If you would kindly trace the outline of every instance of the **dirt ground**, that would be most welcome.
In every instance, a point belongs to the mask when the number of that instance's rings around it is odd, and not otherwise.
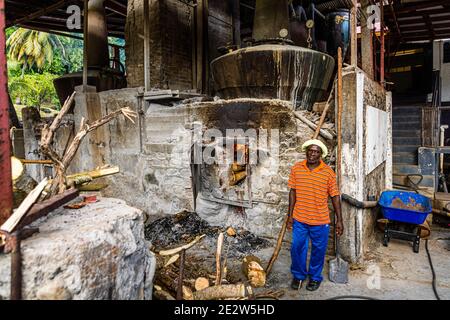
[[[344,296],[361,296],[384,300],[436,300],[432,287],[432,274],[425,247],[425,240],[421,240],[419,253],[414,253],[411,242],[393,239],[389,243],[388,247],[382,246],[382,233],[377,231],[378,241],[372,245],[363,264],[351,266],[349,273],[349,282],[345,284],[336,284],[328,280],[328,261],[335,257],[327,256],[323,274],[324,278],[320,288],[314,292],[306,291],[306,284],[298,291],[291,289],[290,284],[292,279],[290,271],[290,245],[288,241],[284,242],[281,251],[264,288],[255,289],[256,294],[269,290],[276,291],[281,290],[285,292],[280,300],[321,300]],[[258,246],[253,250],[251,245],[244,245],[249,239],[254,242],[254,238],[248,236],[244,237],[239,236],[239,229],[237,238],[225,236],[222,258],[227,257],[227,273],[225,283],[236,283],[246,280],[241,270],[242,260],[247,255],[254,255],[261,259],[265,268],[274,250],[275,240],[271,239],[268,246]],[[436,287],[441,299],[450,301],[450,231],[443,229],[433,230],[428,244],[436,276]],[[187,265],[185,277],[186,281],[192,280],[200,276],[208,277],[213,281],[215,273],[215,256],[217,235],[220,230],[209,229],[209,235],[186,252]],[[193,220],[189,220],[189,226],[194,225]],[[171,230],[172,237],[174,233],[174,226]]]
[[[412,243],[405,241],[392,239],[387,247],[383,247],[381,239],[382,234],[378,233],[379,240],[367,255],[367,260],[363,265],[349,270],[349,284],[336,284],[328,280],[328,262],[324,268],[324,280],[318,290],[314,292],[307,291],[304,286],[298,291],[290,289],[291,276],[289,270],[290,256],[288,247],[284,247],[274,268],[268,284],[272,286],[278,283],[280,288],[286,291],[282,299],[293,300],[316,300],[329,299],[340,296],[355,295],[369,297],[384,300],[436,300],[432,287],[432,274],[425,247],[425,241],[421,239],[419,253],[414,253],[412,249]],[[450,301],[450,231],[433,231],[428,244],[429,249],[436,275],[436,283],[437,291],[441,299]],[[333,258],[327,256],[327,261]]]
[[[363,265],[352,266],[349,272],[349,284],[336,284],[328,280],[328,261],[334,257],[328,256],[324,269],[324,280],[317,291],[311,292],[306,290],[306,284],[298,291],[290,289],[291,275],[289,270],[290,264],[289,244],[284,244],[279,256],[267,281],[266,287],[254,290],[258,293],[268,289],[285,291],[281,300],[322,300],[345,296],[361,296],[384,300],[436,300],[432,287],[432,274],[425,248],[425,241],[421,239],[419,253],[413,253],[412,244],[406,241],[392,239],[387,247],[382,246],[381,234],[379,243],[374,245]],[[428,245],[436,276],[436,287],[441,300],[450,300],[450,232],[434,232],[429,241]],[[240,271],[241,261],[238,257],[229,257],[227,263],[229,271],[227,278],[232,283],[245,279]],[[206,269],[210,269],[210,275],[214,269],[214,255],[204,244],[202,248],[204,251],[203,255],[197,250],[194,255],[201,254]],[[273,253],[273,248],[269,247],[252,253],[267,262]]]

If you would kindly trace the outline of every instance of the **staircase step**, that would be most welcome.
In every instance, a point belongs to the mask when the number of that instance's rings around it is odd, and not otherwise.
[[[421,137],[402,137],[394,136],[393,139],[393,145],[413,145],[420,146],[421,144]]]
[[[423,176],[423,180],[417,185],[420,187],[434,187],[435,182],[434,180],[434,176],[428,175],[427,176]],[[410,183],[409,183],[406,175],[393,175],[393,183],[403,185],[410,186]],[[411,177],[412,181],[416,183],[421,179],[417,177]]]
[[[392,132],[393,137],[421,137],[421,130],[401,130],[393,128],[393,134]]]
[[[413,164],[417,165],[418,160],[418,156],[417,153],[405,152],[395,152],[393,155],[393,163],[396,164]]]
[[[393,167],[393,173],[396,174],[406,175],[409,174],[419,174],[419,166],[417,165],[398,164],[394,164]]]
[[[419,145],[399,145],[395,144],[394,146],[393,144],[393,152],[395,153],[400,152],[404,152],[417,153],[418,151]]]
[[[392,110],[392,113],[395,114],[411,114],[409,115],[416,114],[421,114],[422,112],[422,106],[408,106],[396,107],[394,106]]]
[[[393,130],[408,130],[412,131],[416,130],[421,129],[421,123],[419,122],[408,122],[402,123],[404,122],[398,123],[394,122],[392,125]]]
[[[394,123],[401,122],[417,122],[421,123],[422,118],[420,114],[399,114],[393,113],[392,120]]]

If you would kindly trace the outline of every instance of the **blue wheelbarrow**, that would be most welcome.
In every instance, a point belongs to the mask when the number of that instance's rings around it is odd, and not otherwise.
[[[427,217],[432,211],[432,207],[430,199],[414,192],[398,191],[384,191],[381,195],[379,202],[384,218],[388,220],[384,232],[383,245],[387,247],[391,238],[395,238],[404,240],[413,241],[413,250],[416,254],[419,252],[420,240],[420,234],[421,230],[420,225],[424,223]],[[403,223],[415,230],[412,232],[407,232],[403,230],[399,230],[399,225]]]

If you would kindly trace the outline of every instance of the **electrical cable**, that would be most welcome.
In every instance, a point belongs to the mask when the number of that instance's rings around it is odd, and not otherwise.
[[[425,242],[425,246],[427,254],[431,269],[433,278],[432,283],[433,290],[437,300],[441,300],[437,292],[436,285],[436,275],[434,269],[433,263],[432,262],[430,253],[428,247],[428,239],[426,239]]]

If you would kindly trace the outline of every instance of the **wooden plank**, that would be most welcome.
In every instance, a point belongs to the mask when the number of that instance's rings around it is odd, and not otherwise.
[[[35,203],[46,186],[48,182],[47,178],[44,178],[36,187],[36,188],[31,191],[18,208],[8,219],[0,228],[1,229],[8,232],[12,232],[13,230],[24,216],[34,203]]]
[[[28,225],[52,211],[56,209],[79,196],[79,191],[76,189],[70,189],[61,194],[55,196],[51,198],[40,203],[37,203],[32,206],[27,214],[23,218],[15,229],[20,229]]]
[[[450,195],[449,193],[441,192],[435,192],[434,195],[435,200],[444,201],[450,201]]]

